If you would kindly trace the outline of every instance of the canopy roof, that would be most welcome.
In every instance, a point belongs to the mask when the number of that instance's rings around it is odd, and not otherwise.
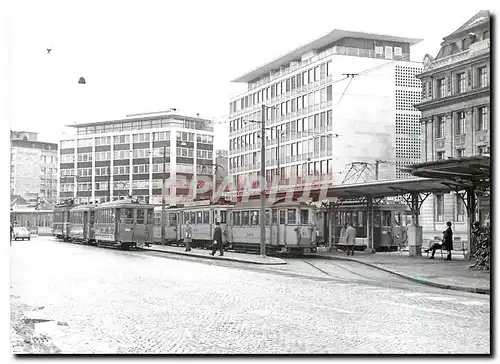
[[[473,183],[480,182],[489,181],[491,165],[491,157],[482,155],[484,156],[478,156],[459,158],[452,158],[445,160],[434,161],[421,163],[405,167],[405,170],[418,177],[435,178],[446,179],[453,182],[458,185],[465,187],[472,186]]]

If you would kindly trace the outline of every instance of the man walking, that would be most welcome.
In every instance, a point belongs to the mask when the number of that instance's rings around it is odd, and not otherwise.
[[[353,257],[354,253],[354,247],[356,239],[356,231],[354,227],[353,228],[352,223],[349,223],[347,228],[346,231],[346,239],[347,251],[347,255],[351,254]]]
[[[213,252],[210,253],[213,257],[218,248],[219,250],[220,248],[220,252],[219,256],[223,256],[223,246],[222,235],[222,231],[220,227],[220,222],[216,222],[216,227],[214,231],[213,238],[214,243],[212,251]]]
[[[191,251],[192,233],[192,226],[190,225],[190,221],[187,221],[185,231],[185,251]]]

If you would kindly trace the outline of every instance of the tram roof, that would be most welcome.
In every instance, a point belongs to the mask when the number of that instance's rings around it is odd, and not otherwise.
[[[91,210],[95,209],[98,205],[92,204],[84,204],[82,205],[77,205],[70,210],[73,211],[78,211]]]
[[[100,204],[96,206],[97,209],[104,208],[122,207],[135,208],[133,207],[149,208],[153,209],[154,205],[150,204],[146,204],[137,202],[134,202],[130,200],[117,200],[115,201],[105,202]]]
[[[309,206],[307,203],[299,201],[287,201],[284,199],[279,199],[273,203],[269,203],[267,199],[266,201],[265,208],[275,207],[290,206],[290,207]],[[251,199],[244,202],[240,202],[234,205],[234,208],[239,209],[243,208],[244,209],[260,209],[260,199],[253,200]]]
[[[333,197],[355,198],[356,197],[387,197],[410,193],[423,193],[427,192],[440,193],[448,193],[452,188],[447,184],[449,181],[441,179],[419,178],[410,178],[408,179],[385,180],[379,181],[372,181],[360,183],[335,186],[329,188],[329,195]]]

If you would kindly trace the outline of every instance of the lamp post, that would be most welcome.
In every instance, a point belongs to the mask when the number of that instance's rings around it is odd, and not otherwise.
[[[166,146],[163,146],[163,164],[162,185],[162,202],[161,223],[161,238],[162,244],[164,247],[165,243],[165,193],[166,171]]]

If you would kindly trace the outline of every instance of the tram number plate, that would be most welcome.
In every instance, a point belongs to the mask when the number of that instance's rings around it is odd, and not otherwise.
[[[253,232],[247,232],[246,235],[248,237],[253,237],[253,235],[254,237]]]

